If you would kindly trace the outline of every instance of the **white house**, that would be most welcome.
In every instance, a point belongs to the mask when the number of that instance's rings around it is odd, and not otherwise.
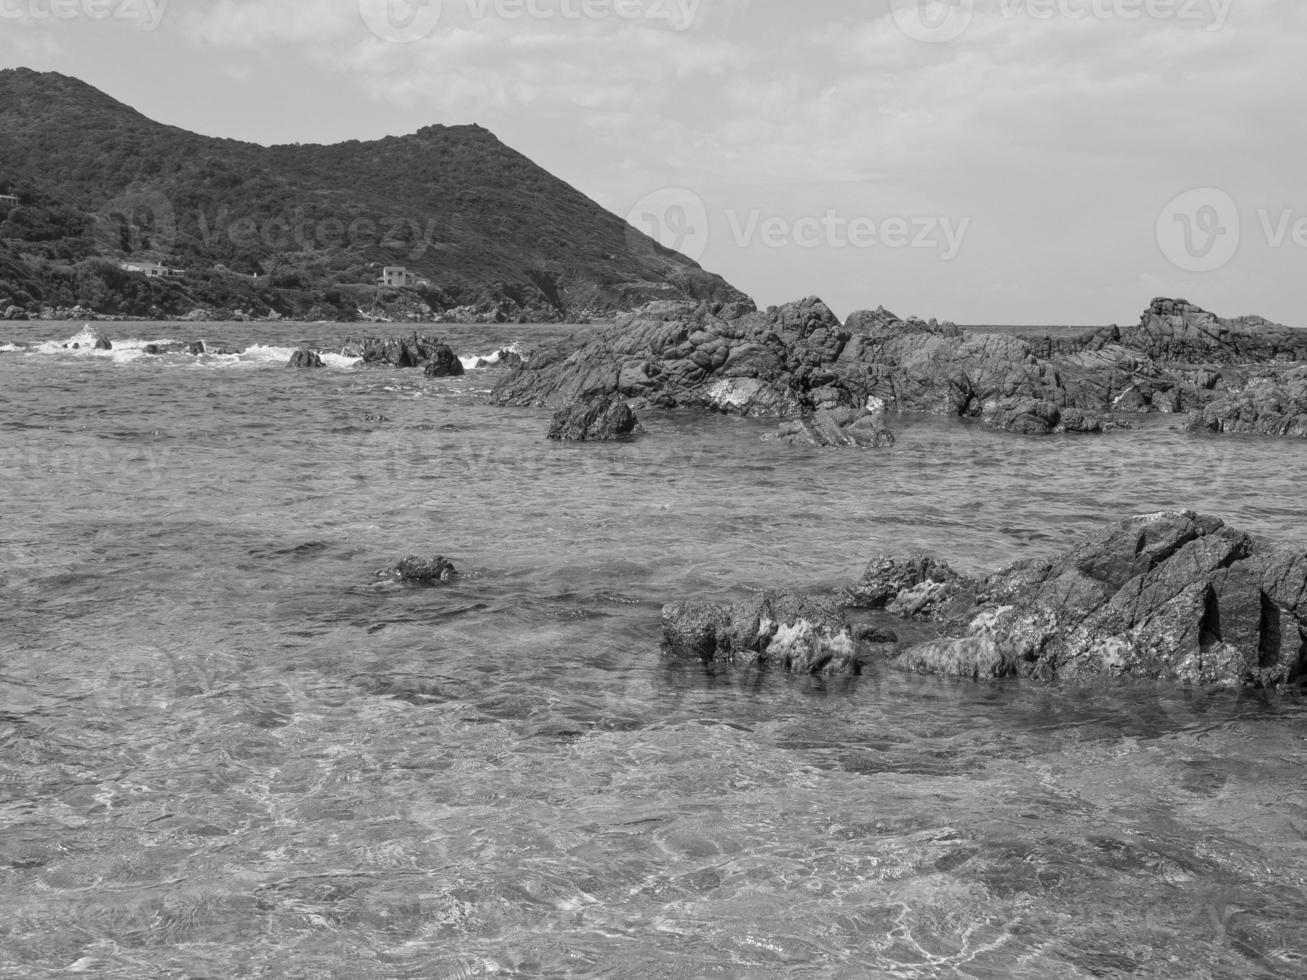
[[[380,285],[393,288],[416,287],[426,287],[431,285],[429,280],[414,273],[401,266],[388,266],[383,269],[383,273],[379,281]]]
[[[186,270],[169,268],[159,263],[153,262],[121,262],[120,266],[124,271],[140,273],[150,278],[178,278],[184,276]]]

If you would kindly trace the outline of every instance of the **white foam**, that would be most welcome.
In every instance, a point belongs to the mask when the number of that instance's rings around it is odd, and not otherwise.
[[[518,341],[510,345],[498,348],[492,353],[481,355],[473,355],[459,358],[465,370],[476,370],[479,364],[484,361],[482,368],[497,364],[501,359],[501,354],[507,352],[522,355]]]

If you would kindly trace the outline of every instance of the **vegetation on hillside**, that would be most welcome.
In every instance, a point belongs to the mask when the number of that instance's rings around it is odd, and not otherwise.
[[[0,193],[18,196],[17,207],[0,203],[0,316],[9,305],[28,310],[79,305],[107,314],[177,316],[199,307],[264,315],[349,319],[371,313],[404,316],[464,315],[488,319],[558,319],[625,310],[653,298],[737,299],[740,295],[723,280],[648,238],[477,126],[430,126],[413,135],[329,146],[299,145],[269,147],[201,136],[154,122],[76,79],[21,69],[0,72]],[[119,267],[126,263],[159,263],[175,273],[154,280]],[[399,287],[379,285],[383,269],[399,265],[411,276]]]

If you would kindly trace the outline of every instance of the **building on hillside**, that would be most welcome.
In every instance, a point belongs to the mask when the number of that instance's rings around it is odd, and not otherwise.
[[[149,278],[179,278],[185,275],[185,270],[170,268],[155,262],[121,262],[120,266],[124,271],[140,273]]]
[[[419,287],[430,287],[430,282],[427,278],[421,277],[401,266],[388,266],[383,269],[383,273],[379,281],[380,285],[392,288]]]
[[[0,194],[0,211],[5,211],[18,206],[20,202],[17,196],[6,194]]]

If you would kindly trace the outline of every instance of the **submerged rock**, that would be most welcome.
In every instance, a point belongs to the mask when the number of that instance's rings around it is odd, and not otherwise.
[[[102,333],[98,335],[94,345],[94,350],[104,350],[106,351],[114,349],[112,343],[106,335]]]
[[[781,424],[776,439],[792,446],[880,448],[894,446],[895,437],[886,425],[883,414],[846,408],[820,409],[810,416]]]
[[[1120,427],[1119,423],[1084,410],[1075,408],[1064,408],[1051,401],[1035,399],[1008,400],[994,406],[984,414],[984,421],[987,426],[1024,435],[1038,435],[1072,433],[1079,434],[1096,434]]]
[[[324,364],[320,356],[317,352],[302,348],[295,351],[291,357],[287,366],[290,368],[323,368]]]
[[[409,556],[390,569],[385,569],[377,573],[379,577],[390,578],[405,582],[424,584],[430,584],[448,582],[459,574],[451,561],[442,556],[436,556],[430,559],[413,556]]]
[[[1182,512],[1132,518],[1087,536],[1056,558],[1016,563],[982,582],[978,603],[959,621],[952,610],[943,611],[944,639],[904,650],[897,663],[903,669],[957,676],[1015,676],[1050,679],[1119,676],[1209,684],[1270,686],[1293,683],[1307,675],[1307,555],[1286,551],[1229,527],[1217,518]]]
[[[859,674],[861,667],[852,630],[835,602],[785,593],[768,593],[758,598],[728,606],[699,602],[684,602],[665,605],[662,615],[664,652],[673,657],[740,666],[766,666],[802,674],[829,675]]]
[[[618,441],[632,438],[642,432],[637,417],[624,400],[611,398],[601,398],[591,402],[578,402],[556,413],[553,418],[548,439],[560,441]]]

